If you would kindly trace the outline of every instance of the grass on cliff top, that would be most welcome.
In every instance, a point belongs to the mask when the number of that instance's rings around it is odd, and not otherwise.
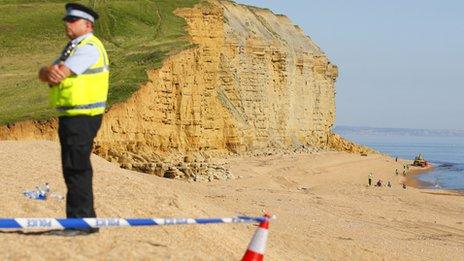
[[[30,119],[43,120],[56,116],[48,101],[48,87],[37,79],[38,69],[43,65],[49,64],[55,60],[68,40],[65,36],[61,19],[64,14],[64,3],[69,1],[11,0],[0,0],[0,125]],[[191,7],[201,0],[136,0],[128,1],[106,0],[90,0],[79,2],[93,7],[99,12],[100,18],[94,33],[103,40],[110,58],[110,87],[108,100],[110,105],[126,99],[138,89],[139,85],[147,80],[146,69],[159,68],[166,56],[180,51],[190,46],[185,29],[186,24],[185,20],[172,14],[175,9],[185,7]]]

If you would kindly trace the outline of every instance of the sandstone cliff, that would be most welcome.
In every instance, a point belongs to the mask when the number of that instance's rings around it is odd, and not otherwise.
[[[330,62],[318,46],[285,16],[274,14],[270,11],[236,4],[232,2],[211,0],[190,9],[177,10],[176,14],[186,19],[191,42],[197,46],[169,57],[160,69],[148,71],[148,81],[128,100],[112,107],[106,115],[96,143],[96,152],[105,158],[142,170],[156,168],[152,163],[169,154],[176,152],[180,155],[199,152],[236,153],[306,147],[327,147],[335,117],[335,81],[338,74],[337,67]],[[39,124],[30,122],[2,128],[0,138],[54,138],[54,124]]]
[[[187,19],[191,41],[198,46],[168,58],[161,69],[148,72],[149,81],[129,100],[112,108],[100,133],[98,143],[104,155],[106,148],[129,151],[136,153],[143,151],[167,152],[173,150],[182,152],[212,150],[239,152],[268,148],[285,148],[305,144],[321,146],[327,143],[327,138],[333,123],[335,114],[334,93],[334,82],[337,75],[337,67],[331,64],[317,46],[286,17],[276,15],[269,11],[239,5],[226,1],[213,1],[208,5],[202,5],[192,9],[178,10],[177,14]]]

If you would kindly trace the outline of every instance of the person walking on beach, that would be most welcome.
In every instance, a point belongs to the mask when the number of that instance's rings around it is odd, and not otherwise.
[[[109,63],[106,51],[102,43],[93,33],[94,24],[99,16],[95,11],[83,5],[74,3],[65,4],[66,13],[63,18],[66,34],[70,40],[59,57],[52,65],[42,67],[39,72],[39,79],[49,85],[51,102],[59,113],[59,123],[58,131],[61,149],[61,160],[64,179],[67,187],[66,204],[66,214],[68,218],[79,218],[96,217],[94,206],[93,189],[92,182],[93,172],[90,159],[94,139],[101,125],[103,114],[105,110],[109,85]],[[99,230],[90,228],[82,230],[65,230],[63,236],[85,235],[97,232]]]
[[[400,175],[399,174],[399,172],[397,168],[395,171],[396,176]]]
[[[372,180],[373,176],[372,173],[369,173],[368,178],[368,186],[371,186],[372,184]]]

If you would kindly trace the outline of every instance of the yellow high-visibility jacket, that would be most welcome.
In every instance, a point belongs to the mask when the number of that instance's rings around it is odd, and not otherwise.
[[[106,50],[100,40],[96,37],[91,35],[80,42],[72,52],[70,56],[74,54],[75,50],[80,46],[88,44],[94,45],[98,50],[100,54],[98,61],[83,73],[79,75],[71,75],[58,84],[50,88],[50,98],[52,105],[60,112],[60,116],[67,116],[86,115],[93,116],[103,114],[105,110],[109,85],[109,62]]]

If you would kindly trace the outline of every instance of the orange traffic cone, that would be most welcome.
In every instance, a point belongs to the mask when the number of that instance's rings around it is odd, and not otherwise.
[[[242,261],[262,261],[263,259],[267,241],[269,224],[269,220],[270,216],[269,215],[265,215],[265,220],[261,222],[249,244],[248,248],[242,259]]]

